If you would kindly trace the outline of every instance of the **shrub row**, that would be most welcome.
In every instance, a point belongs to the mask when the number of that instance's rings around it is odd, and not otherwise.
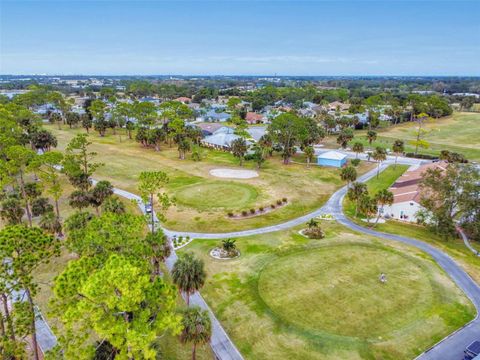
[[[275,209],[277,207],[275,206],[280,206],[288,201],[289,200],[285,197],[283,198],[278,200],[274,203],[273,203],[269,206],[271,209]],[[250,211],[244,210],[241,211],[241,215],[245,217],[246,216],[250,214],[253,215],[256,213],[256,209],[252,208],[248,210]],[[264,206],[260,206],[258,209],[259,212],[263,212],[266,208]],[[229,212],[227,213],[228,217],[234,217],[235,215],[235,213],[231,212]]]

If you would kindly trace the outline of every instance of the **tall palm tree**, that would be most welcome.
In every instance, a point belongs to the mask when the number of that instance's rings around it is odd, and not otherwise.
[[[372,156],[374,160],[378,162],[377,169],[377,176],[376,176],[378,179],[380,166],[383,161],[386,160],[386,151],[385,149],[381,147],[377,147],[373,153]]]
[[[202,310],[199,306],[184,309],[182,321],[183,329],[180,335],[180,339],[183,344],[192,343],[192,360],[196,360],[196,346],[205,344],[209,342],[211,337],[212,331],[211,319],[207,310]]]
[[[361,199],[359,203],[359,212],[366,216],[367,220],[368,220],[377,214],[377,210],[378,210],[376,201],[369,196],[368,195],[364,195]]]
[[[392,149],[396,156],[395,157],[395,163],[394,168],[396,168],[397,162],[397,161],[399,154],[403,153],[405,148],[403,140],[398,139],[396,140],[395,140],[393,144]]]
[[[375,224],[375,226],[378,222],[383,209],[385,205],[389,205],[393,204],[394,198],[394,196],[392,192],[391,193],[388,189],[385,189],[381,190],[375,195],[374,200],[376,201],[377,205],[380,205],[380,209],[378,211],[377,218]]]
[[[353,182],[356,180],[357,176],[357,172],[353,166],[346,166],[348,167],[344,167],[341,171],[340,176],[342,180],[347,182],[347,186],[349,186],[351,182]]]
[[[358,158],[358,154],[363,152],[364,151],[364,147],[362,143],[359,142],[355,142],[353,145],[352,149],[356,154],[356,158]]]
[[[165,261],[171,254],[172,250],[170,243],[168,239],[161,229],[158,229],[155,233],[149,232],[145,239],[151,250],[151,261],[153,269],[153,275],[155,276],[161,274],[160,267],[160,263]]]
[[[360,199],[361,200],[364,196],[368,195],[367,185],[365,183],[355,182],[354,182],[350,188],[348,190],[347,194],[347,198],[351,201],[355,202],[355,217],[357,217],[358,213]]]
[[[315,154],[315,151],[313,147],[311,146],[307,146],[304,150],[304,152],[306,156],[307,163],[307,167],[309,167],[312,160]]]
[[[369,143],[370,147],[372,143],[372,142],[376,140],[377,138],[377,133],[375,131],[371,130],[370,129],[367,133],[367,139]]]
[[[178,286],[179,290],[186,294],[187,307],[189,304],[190,296],[196,291],[197,291],[204,285],[206,276],[204,268],[204,264],[202,260],[196,258],[192,253],[186,253],[177,260],[172,270],[172,278],[174,283]]]

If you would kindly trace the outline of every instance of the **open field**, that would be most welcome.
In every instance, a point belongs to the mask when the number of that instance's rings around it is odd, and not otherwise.
[[[98,153],[97,160],[106,164],[95,172],[95,178],[110,180],[115,186],[138,194],[137,185],[139,173],[145,170],[162,170],[168,174],[170,181],[166,189],[167,193],[177,198],[176,206],[168,210],[166,228],[182,231],[224,232],[248,229],[282,222],[305,214],[321,206],[335,190],[342,186],[338,169],[312,166],[308,168],[301,164],[282,165],[278,156],[268,159],[259,172],[259,177],[250,179],[221,179],[211,176],[209,172],[215,168],[239,168],[237,160],[229,153],[205,149],[203,161],[198,162],[192,161],[189,156],[186,160],[180,161],[176,149],[164,145],[160,152],[143,148],[133,140],[127,140],[124,135],[121,144],[118,136],[110,135],[102,138],[92,131],[88,139],[93,142],[91,149]],[[284,197],[288,198],[288,205],[263,215],[244,219],[232,219],[227,217],[227,212],[239,213],[244,210],[248,211],[252,208],[267,207]],[[59,148],[63,149],[75,133],[84,132],[83,128],[70,130],[67,126],[60,130],[55,126],[47,125],[48,129],[55,133],[59,141]],[[357,170],[362,173],[374,166],[364,161]],[[245,168],[254,169],[255,165],[247,161]]]
[[[462,239],[456,237],[451,239],[445,240],[438,234],[433,233],[425,227],[420,225],[392,220],[390,220],[385,223],[379,223],[374,227],[378,231],[411,237],[431,244],[440,249],[451,256],[475,281],[480,282],[480,258],[476,257],[464,244]],[[366,183],[370,192],[374,194],[379,190],[389,188],[398,177],[406,170],[406,166],[397,165],[397,169],[391,166],[381,173],[378,179],[374,177]],[[367,226],[365,222],[359,220],[354,218],[354,205],[345,198],[344,203],[344,209],[347,216],[348,216],[358,224],[363,226]]]
[[[228,261],[213,260],[208,253],[219,241],[207,240],[195,240],[182,251],[191,251],[204,260],[208,274],[207,283],[202,293],[233,340],[246,359],[410,359],[449,333],[474,317],[474,308],[461,292],[430,258],[416,249],[356,234],[332,222],[321,222],[327,237],[321,240],[309,240],[298,234],[298,229],[237,239],[237,245],[241,253],[240,258]],[[384,271],[388,279],[386,284],[379,283],[378,277]]]
[[[464,154],[469,160],[476,161],[480,161],[480,119],[480,113],[466,112],[455,112],[451,116],[437,120],[433,120],[425,124],[424,128],[430,132],[425,138],[430,144],[430,149],[419,149],[419,153],[435,155],[439,155],[440,151],[445,149]],[[380,146],[391,149],[393,142],[397,139],[405,140],[406,152],[413,152],[416,148],[407,142],[415,138],[415,123],[409,122],[377,130],[378,136],[376,141],[369,145],[366,136],[366,130],[355,132],[355,137],[351,144],[357,141],[362,142],[366,148],[373,148]],[[336,143],[335,137],[330,137],[325,141],[328,146],[339,147]]]

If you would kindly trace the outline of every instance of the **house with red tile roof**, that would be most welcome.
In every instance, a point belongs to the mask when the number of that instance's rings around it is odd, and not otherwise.
[[[191,103],[191,98],[187,97],[179,97],[173,100],[177,101],[182,102],[182,103],[187,104]]]
[[[257,124],[264,123],[266,119],[264,115],[262,114],[257,113],[253,112],[247,112],[245,120],[250,124]]]
[[[417,222],[417,211],[424,209],[420,204],[420,200],[422,195],[420,185],[423,175],[428,169],[439,169],[444,172],[448,164],[442,160],[442,162],[432,163],[420,166],[417,168],[412,170],[408,170],[388,189],[394,194],[394,203],[390,206],[385,206],[381,215],[384,217],[404,221],[413,222]]]

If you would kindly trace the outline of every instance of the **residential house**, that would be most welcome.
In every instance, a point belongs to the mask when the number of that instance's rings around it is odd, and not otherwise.
[[[394,201],[392,205],[384,207],[380,214],[386,218],[392,218],[398,220],[410,222],[417,222],[417,212],[423,208],[420,204],[421,192],[420,183],[424,173],[429,169],[439,169],[443,171],[446,170],[447,163],[442,161],[443,162],[432,163],[420,166],[416,169],[407,171],[400,177],[397,180],[389,189],[394,195]]]
[[[173,100],[178,101],[184,103],[182,104],[187,104],[191,103],[192,99],[188,97],[179,97]]]
[[[208,136],[201,140],[201,143],[205,146],[221,150],[229,150],[233,141],[241,137],[240,136],[233,134],[233,129],[226,127],[216,130],[212,135]]]
[[[216,133],[234,133],[234,129],[223,125],[222,123],[214,123],[210,122],[212,123],[202,123],[196,124],[194,125],[201,129],[203,135],[206,136],[210,136]]]
[[[347,111],[350,107],[350,105],[337,101],[335,101],[329,104],[328,105],[328,110],[331,111],[336,111],[338,110],[343,111]]]
[[[264,123],[266,119],[264,115],[262,114],[257,113],[253,112],[247,112],[246,117],[245,119],[248,124],[259,124]]]

